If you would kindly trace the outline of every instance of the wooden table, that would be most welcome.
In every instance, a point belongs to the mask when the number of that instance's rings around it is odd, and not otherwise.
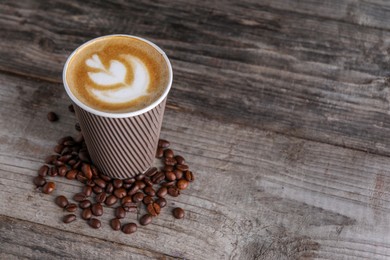
[[[169,259],[390,259],[390,2],[383,0],[339,0],[317,1],[312,0],[212,1],[197,3],[193,1],[71,1],[67,0],[39,1],[19,1],[5,0],[0,3],[0,259],[142,259],[146,258]],[[163,48],[172,61],[174,73],[173,88],[168,99],[161,137],[170,140],[174,149],[185,157],[198,179],[177,198],[169,198],[169,204],[154,222],[131,235],[111,231],[108,222],[111,217],[108,213],[102,217],[103,227],[98,230],[90,229],[82,219],[66,226],[61,220],[64,213],[52,202],[57,194],[70,196],[81,189],[77,182],[56,178],[57,188],[53,194],[47,195],[35,190],[32,181],[47,155],[51,154],[57,139],[70,134],[75,135],[75,116],[67,111],[70,101],[63,88],[61,74],[66,57],[80,44],[95,37],[115,33],[131,34],[147,38]],[[175,205],[186,209],[186,219],[175,221],[170,212]],[[59,122],[51,123],[45,117],[50,110],[61,116]]]

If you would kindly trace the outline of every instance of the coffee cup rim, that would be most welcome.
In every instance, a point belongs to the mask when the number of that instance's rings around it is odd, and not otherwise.
[[[65,63],[63,68],[62,77],[63,82],[65,90],[70,98],[76,105],[89,112],[96,115],[104,117],[115,118],[124,118],[137,116],[145,113],[151,110],[161,103],[167,96],[171,88],[173,79],[173,75],[172,66],[169,59],[164,51],[158,46],[152,42],[148,40],[138,36],[123,34],[113,34],[102,36],[89,40],[78,47],[70,54]],[[80,49],[89,44],[100,39],[111,37],[116,37],[114,36],[119,36],[132,38],[140,40],[150,45],[157,51],[162,55],[168,67],[169,75],[168,83],[163,93],[159,98],[149,105],[141,109],[135,111],[125,112],[111,112],[101,111],[93,108],[87,105],[78,99],[73,93],[67,83],[66,78],[67,69],[72,58]]]

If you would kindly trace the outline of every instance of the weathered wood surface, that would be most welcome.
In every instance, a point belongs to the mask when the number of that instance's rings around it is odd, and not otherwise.
[[[298,1],[275,0],[271,1],[239,1],[198,3],[186,1],[131,2],[125,1],[106,2],[38,1],[0,1],[0,258],[139,259],[147,258],[226,259],[300,259],[304,258],[339,259],[390,259],[390,253],[390,135],[389,101],[390,71],[390,4],[386,1]],[[170,204],[155,222],[130,236],[110,231],[107,221],[112,217],[107,213],[102,217],[104,227],[98,231],[90,229],[83,221],[64,226],[59,219],[64,215],[52,201],[56,194],[69,195],[80,189],[76,183],[57,179],[58,187],[53,196],[43,195],[34,190],[31,180],[58,138],[74,132],[75,117],[66,110],[69,102],[61,84],[61,70],[67,56],[79,44],[91,38],[109,33],[128,33],[146,37],[160,45],[171,59],[175,76],[173,89],[169,98],[161,136],[172,141],[174,148],[185,156],[198,176],[196,182],[178,198],[169,200],[187,210],[185,220],[174,220],[168,212],[175,206]],[[49,124],[45,113],[55,110],[61,117],[59,122]]]

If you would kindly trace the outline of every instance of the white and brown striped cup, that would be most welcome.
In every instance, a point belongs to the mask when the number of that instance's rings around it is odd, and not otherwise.
[[[156,45],[151,42],[141,38],[135,37],[152,45],[156,50],[162,54],[167,64],[169,71],[169,83],[162,95],[154,102],[148,106],[136,111],[125,113],[110,113],[97,110],[89,106],[82,102],[72,93],[66,80],[66,73],[69,65],[69,61],[76,51],[71,54],[65,64],[63,72],[63,79],[65,90],[71,99],[93,164],[97,166],[101,172],[111,177],[123,179],[134,177],[139,174],[144,172],[153,165],[159,138],[165,107],[167,96],[171,88],[173,75],[171,65],[169,60],[165,53]]]

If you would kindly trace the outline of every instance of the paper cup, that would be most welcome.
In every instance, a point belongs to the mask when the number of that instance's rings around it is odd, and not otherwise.
[[[70,60],[77,52],[83,46],[101,38],[101,37],[92,40],[82,45],[71,54],[65,64],[63,72],[63,81],[65,89],[72,102],[92,161],[102,173],[111,177],[123,179],[133,177],[144,172],[153,165],[157,147],[166,103],[166,99],[171,87],[173,75],[171,65],[169,60],[165,53],[156,45],[151,42],[141,38],[129,35],[118,35],[129,37],[136,38],[145,42],[154,47],[157,51],[161,53],[166,62],[169,72],[169,76],[168,85],[162,95],[153,103],[148,106],[136,111],[124,113],[110,113],[94,109],[79,100],[72,92],[66,80],[66,75]],[[104,37],[117,36],[115,35],[109,35]]]

